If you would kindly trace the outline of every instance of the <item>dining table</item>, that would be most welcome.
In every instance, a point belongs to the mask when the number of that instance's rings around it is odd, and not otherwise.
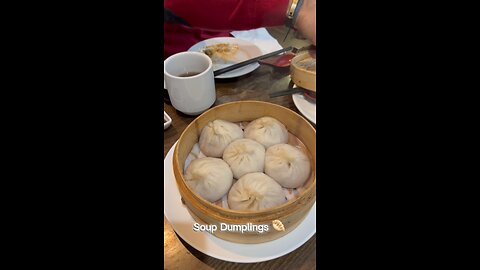
[[[189,269],[201,270],[208,269],[316,269],[316,233],[300,247],[289,253],[277,258],[265,261],[250,263],[243,263],[221,260],[207,255],[191,246],[177,234],[164,214],[164,268],[169,270],[178,269],[184,270]],[[262,64],[256,70],[236,78],[215,79],[216,100],[212,107],[225,103],[244,100],[254,100],[268,102],[283,106],[301,115],[292,98],[292,94],[275,97],[270,97],[271,94],[286,90],[291,84],[289,67],[279,67]],[[170,126],[164,130],[164,158],[177,141],[187,126],[197,117],[184,114],[176,110],[167,99],[164,99],[164,110],[172,120]],[[285,40],[288,28],[284,26],[266,27],[269,34],[278,41],[283,48],[290,46],[297,48],[307,47],[311,44],[306,40],[299,37],[291,32]],[[316,128],[316,124],[310,120],[312,127]]]

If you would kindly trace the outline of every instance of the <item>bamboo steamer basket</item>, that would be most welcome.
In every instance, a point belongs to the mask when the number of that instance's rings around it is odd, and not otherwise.
[[[295,56],[291,61],[290,70],[291,75],[291,80],[299,87],[316,92],[316,71],[307,70],[299,66],[298,63],[303,60],[308,58],[312,58],[308,51]]]
[[[222,239],[239,243],[260,243],[275,240],[292,231],[306,216],[316,200],[316,131],[307,120],[291,110],[275,104],[258,101],[239,101],[219,105],[205,112],[188,125],[180,137],[174,151],[173,166],[176,182],[182,197],[182,201],[187,207],[195,221],[203,225],[216,225],[218,230],[213,234]],[[303,142],[307,148],[312,170],[311,179],[306,181],[311,183],[298,197],[276,207],[257,212],[241,211],[223,208],[213,204],[197,195],[191,190],[184,180],[183,171],[186,159],[193,147],[199,140],[200,134],[204,126],[211,121],[221,119],[233,122],[251,121],[264,116],[271,116],[282,122],[290,132]],[[245,225],[249,223],[253,225],[269,225],[269,231],[261,233],[256,232],[226,231],[220,231],[221,223],[232,225]],[[273,220],[279,220],[284,226],[284,231],[277,231],[272,225]]]

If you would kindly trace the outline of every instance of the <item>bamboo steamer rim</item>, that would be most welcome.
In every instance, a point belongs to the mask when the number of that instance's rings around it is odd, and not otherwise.
[[[311,170],[314,176],[312,183],[302,192],[300,196],[293,200],[289,200],[285,203],[274,207],[259,211],[250,211],[229,209],[218,206],[197,195],[186,183],[183,173],[183,168],[176,168],[180,170],[179,175],[181,179],[176,179],[178,185],[181,181],[188,192],[188,195],[193,197],[206,208],[213,208],[212,214],[218,218],[223,218],[230,215],[237,217],[251,218],[254,217],[267,217],[291,209],[296,202],[300,198],[305,194],[312,193],[312,189],[316,189],[316,164],[313,164],[315,170]],[[179,144],[186,135],[188,130],[190,130],[196,123],[198,119],[212,111],[224,107],[239,103],[246,104],[250,103],[276,107],[281,110],[285,110],[294,115],[306,123],[308,128],[316,135],[316,131],[310,123],[297,113],[290,109],[276,104],[262,101],[251,101],[238,101],[230,102],[215,106],[203,113],[188,125],[182,133],[174,150],[173,165],[174,166],[180,167],[180,163],[178,155]],[[312,154],[308,148],[307,149],[310,155]],[[223,215],[219,215],[220,212]]]
[[[293,67],[298,70],[309,74],[311,75],[315,75],[316,77],[316,71],[312,71],[305,69],[303,69],[298,66],[298,62],[306,58],[308,58],[304,56],[309,56],[309,50],[298,55],[293,58],[292,58],[291,62],[292,66]]]
[[[309,55],[311,50],[309,50],[301,53],[293,58],[291,62],[290,69],[290,76],[292,81],[298,86],[311,91],[316,92],[316,71],[307,70],[306,68],[301,68],[297,63],[301,61],[308,58],[315,59]]]

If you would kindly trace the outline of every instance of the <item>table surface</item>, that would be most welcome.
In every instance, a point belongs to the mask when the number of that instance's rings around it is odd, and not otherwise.
[[[205,269],[316,269],[316,235],[295,251],[276,259],[264,262],[244,264],[223,261],[201,253],[182,240],[174,231],[164,215],[164,269],[194,269],[198,270]],[[266,65],[261,65],[258,69],[248,74],[237,78],[225,79],[216,79],[215,83],[217,95],[217,99],[214,106],[228,102],[242,100],[261,100],[281,105],[301,114],[294,105],[291,95],[270,98],[269,94],[287,89],[290,82],[289,73],[289,68],[279,68]],[[164,158],[183,131],[196,117],[183,114],[177,111],[168,103],[164,103],[164,110],[173,119],[170,127],[164,131]],[[283,42],[287,30],[285,26],[267,28],[268,32],[284,47],[293,46],[299,48],[310,45],[306,40],[298,39],[290,32],[289,37]]]

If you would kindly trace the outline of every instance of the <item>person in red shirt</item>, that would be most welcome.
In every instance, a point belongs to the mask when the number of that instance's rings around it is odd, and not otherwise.
[[[289,4],[289,0],[178,0],[164,0],[164,59],[171,55],[179,52],[186,51],[195,44],[203,40],[215,37],[226,37],[230,36],[230,32],[236,30],[248,30],[263,27],[284,25]],[[308,39],[316,46],[316,0],[304,0],[297,17],[295,21],[295,27]]]

